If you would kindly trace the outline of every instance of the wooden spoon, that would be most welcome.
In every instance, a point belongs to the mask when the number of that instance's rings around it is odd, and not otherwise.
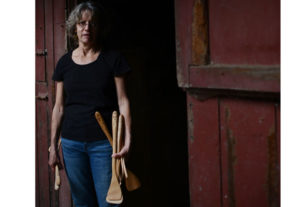
[[[125,174],[126,179],[125,180],[126,187],[128,191],[132,191],[138,189],[141,185],[140,181],[139,180],[135,174],[128,169],[126,171],[126,168],[124,159],[125,158],[121,159],[121,163],[123,171]],[[100,113],[98,112],[99,111],[95,112],[95,117],[98,123],[103,131],[107,137],[112,147],[113,145],[113,139]]]
[[[106,201],[110,203],[117,204],[118,204],[122,203],[123,199],[123,197],[121,189],[119,184],[118,179],[116,175],[116,168],[115,170],[116,163],[116,159],[114,158],[112,158],[112,177],[110,186],[107,194]],[[112,116],[112,120],[113,142],[112,149],[113,147],[113,153],[117,153],[116,152],[117,127],[118,115],[116,111],[114,111]]]

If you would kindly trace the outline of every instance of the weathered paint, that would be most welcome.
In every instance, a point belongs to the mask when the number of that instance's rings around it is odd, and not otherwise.
[[[36,23],[35,28],[36,38],[36,54],[41,53],[41,51],[44,51],[45,47],[45,37],[44,39],[45,32],[45,28],[44,15],[45,17],[44,10],[44,0],[36,0]],[[36,55],[35,63],[35,67],[39,69],[37,70],[36,71],[36,81],[45,81],[45,69],[44,71],[45,63],[45,56],[41,55]]]
[[[53,4],[55,5],[55,14],[53,17],[53,28],[54,34],[53,38],[54,44],[56,47],[54,47],[54,61],[56,64],[58,60],[67,50],[66,43],[67,45],[66,39],[65,24],[66,16],[65,18],[66,10],[66,2],[64,1],[57,0],[53,0]]]
[[[216,207],[221,206],[221,195],[220,166],[219,162],[220,160],[219,135],[214,132],[218,131],[219,124],[218,109],[218,99],[212,99],[203,102],[198,100],[196,95],[188,95],[187,97],[189,128],[189,137],[188,141],[189,157],[189,171],[190,193],[190,203],[191,207],[204,206],[212,206]]]
[[[273,184],[269,181],[278,182],[274,175],[268,172],[279,172],[272,166],[277,162],[272,159],[274,152],[274,146],[270,146],[270,137],[274,131],[275,120],[274,107],[274,103],[267,103],[251,100],[227,99],[223,99],[220,105],[222,146],[223,195],[224,207],[241,206],[245,207],[249,206],[269,206],[270,200],[276,203],[276,196],[270,196],[269,191],[274,189]]]
[[[268,140],[268,176],[267,180],[268,186],[268,196],[269,206],[273,207],[278,206],[279,206],[279,176],[278,161],[277,140],[275,128],[276,121],[276,117],[274,121],[274,126],[271,127],[267,138]],[[274,113],[276,113],[276,109],[274,106]]]
[[[234,167],[235,163],[236,165],[236,154],[235,149],[236,141],[232,131],[229,126],[229,124],[231,117],[231,112],[229,108],[225,107],[225,130],[227,141],[227,167],[228,191],[228,196],[225,194],[224,198],[228,198],[228,203],[230,207],[232,207],[236,206],[234,178],[234,172],[235,174]],[[224,170],[224,174],[220,175],[223,177],[226,173]],[[222,124],[221,127],[223,128]]]
[[[191,14],[193,11],[193,1],[189,1],[175,0],[175,19],[176,25],[175,29],[176,39],[176,57],[177,79],[179,87],[188,87],[188,66],[191,62],[192,56],[191,57],[192,52],[191,48],[192,40],[192,15],[186,15],[187,13]]]
[[[53,1],[49,0],[45,2],[45,46],[48,52],[48,54],[46,58],[46,64],[45,69],[47,76],[47,81],[48,89],[47,87],[48,99],[48,103],[47,110],[49,111],[50,117],[49,115],[48,126],[48,131],[47,135],[48,139],[48,145],[50,145],[50,125],[52,114],[52,109],[54,105],[54,99],[55,95],[53,89],[55,86],[52,80],[51,80],[54,69],[55,64],[53,58],[53,50],[54,52],[53,45]],[[51,207],[53,207],[57,206],[58,202],[58,192],[54,191],[53,187],[54,185],[54,173],[50,170],[48,171],[49,175],[50,189],[49,187],[50,197]]]
[[[190,79],[189,86],[193,87],[209,89],[222,89],[243,91],[254,92],[265,92],[278,93],[280,90],[280,67],[275,65],[266,66],[260,65],[210,65],[206,66],[194,66],[190,67],[189,74]]]
[[[188,136],[189,140],[191,143],[191,145],[194,141],[194,117],[193,113],[194,115],[193,106],[193,102],[189,102],[187,106],[188,110],[187,109],[188,117]]]
[[[50,206],[50,201],[49,186],[50,186],[48,174],[48,153],[47,130],[47,124],[49,116],[47,112],[48,93],[47,86],[45,66],[45,60],[47,56],[41,54],[45,49],[45,24],[44,20],[45,16],[44,5],[44,0],[37,0],[36,3],[36,68],[36,90],[35,94],[36,98],[36,173],[36,206]]]
[[[280,190],[280,138],[279,107],[277,106],[280,94],[280,1],[256,0],[250,2],[237,0],[230,1],[220,0],[203,1],[199,0],[177,0],[175,6],[176,17],[177,67],[178,85],[187,91],[188,109],[190,187],[191,201],[191,206],[217,206],[208,204],[208,200],[216,199],[214,191],[202,196],[197,187],[203,184],[201,178],[209,173],[212,167],[203,161],[203,156],[212,161],[214,166],[219,166],[218,174],[220,183],[220,197],[219,206],[277,206],[281,203],[279,198]],[[219,160],[215,159],[215,155],[210,154],[213,148],[207,141],[208,137],[219,137],[219,156]],[[214,129],[214,124],[207,125],[202,122],[204,118],[219,117],[218,127]],[[214,183],[216,175],[213,173],[205,178],[208,183]],[[214,100],[220,100],[218,106],[213,110]],[[205,62],[205,55],[211,59]],[[202,156],[194,156],[199,152]],[[201,151],[196,153],[195,148]],[[210,103],[212,108],[208,109]],[[204,15],[208,13],[208,18]]]
[[[36,199],[39,206],[50,206],[49,184],[48,169],[48,146],[46,133],[47,131],[47,120],[49,115],[46,110],[47,106],[47,102],[44,100],[37,100],[36,103],[36,140],[37,150],[36,154],[37,158],[38,174],[35,176],[37,176],[38,184],[39,185],[36,190],[38,190],[38,197]]]
[[[67,188],[66,192],[62,194],[62,193],[53,189],[54,183],[54,174],[48,166],[48,149],[50,142],[50,126],[52,113],[52,109],[54,105],[55,89],[54,81],[52,81],[52,75],[54,70],[55,64],[57,60],[54,60],[54,55],[62,55],[65,50],[64,37],[65,39],[65,32],[57,27],[63,25],[65,20],[65,15],[64,11],[65,5],[65,1],[49,0],[37,0],[36,3],[37,10],[36,15],[36,51],[40,52],[46,49],[48,54],[44,56],[37,55],[36,60],[36,123],[36,173],[36,206],[49,206],[53,207],[62,206],[73,206],[70,201],[61,203],[61,200],[67,199],[70,194],[66,178],[61,174],[62,189]],[[40,62],[43,58],[43,63]]]
[[[250,1],[242,0],[209,0],[209,39],[211,64],[244,64],[265,65],[280,64],[280,0],[254,0]]]
[[[207,12],[206,1],[204,0],[195,0],[194,3],[193,8],[193,12],[192,33],[192,64],[195,65],[200,65],[207,64],[208,50],[208,31],[207,16]]]

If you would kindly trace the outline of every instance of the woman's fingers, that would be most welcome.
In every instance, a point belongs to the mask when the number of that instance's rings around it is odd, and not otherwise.
[[[120,158],[125,156],[128,152],[129,147],[124,146],[121,150],[120,152],[112,154],[112,157],[115,158]]]
[[[51,163],[49,163],[49,165],[52,171],[56,170],[55,169],[55,164]]]
[[[54,170],[55,172],[55,167],[57,164],[60,170],[62,168],[60,163],[58,160],[57,162],[53,162],[55,163],[50,164],[50,166],[53,172]]]
[[[48,163],[50,167],[54,172],[55,169],[55,167],[57,164],[60,168],[60,161],[58,156],[55,152],[53,153],[50,152],[49,159]]]

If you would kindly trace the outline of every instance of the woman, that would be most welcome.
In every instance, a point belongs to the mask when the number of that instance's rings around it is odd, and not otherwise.
[[[119,158],[125,156],[129,151],[131,139],[131,120],[129,104],[125,89],[124,74],[128,73],[130,69],[122,55],[115,51],[103,50],[103,42],[104,18],[102,10],[93,3],[89,2],[85,2],[80,4],[71,12],[67,22],[68,35],[77,42],[77,47],[60,58],[56,66],[52,79],[57,82],[56,91],[56,98],[55,105],[53,109],[51,132],[51,145],[49,159],[49,165],[54,170],[56,164],[61,164],[57,152],[57,139],[61,131],[62,149],[65,168],[71,189],[72,197],[76,207],[91,206],[97,206],[97,202],[101,207],[112,206],[119,206],[106,203],[106,195],[110,184],[111,176],[111,157]],[[124,116],[125,122],[125,141],[124,146],[119,153],[112,154],[112,148],[104,133],[99,126],[93,114],[99,110],[111,131],[111,117],[114,110],[118,111]]]

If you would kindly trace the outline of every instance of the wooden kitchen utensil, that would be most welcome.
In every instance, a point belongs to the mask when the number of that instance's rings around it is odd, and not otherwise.
[[[55,190],[59,190],[59,189],[61,182],[60,176],[59,173],[59,169],[58,165],[55,165],[55,177],[54,188]],[[61,149],[60,148],[61,143],[61,139],[58,140],[58,145],[57,150]],[[48,151],[50,152],[50,148],[52,147],[49,147]]]
[[[121,158],[121,170],[119,166],[119,168],[121,172],[120,174],[122,179],[124,175],[125,177],[125,185],[128,191],[132,191],[138,189],[141,185],[141,184],[138,178],[128,169],[126,169],[125,161],[124,158]],[[102,130],[104,132],[112,146],[113,146],[113,139],[106,125],[104,120],[99,112],[97,111],[95,114],[96,119]],[[123,120],[124,120],[122,115],[120,115],[121,119],[119,117],[119,124],[117,125],[120,125],[118,134],[120,138],[120,140],[122,140],[122,131],[123,131],[122,127],[124,124],[123,125]],[[123,145],[123,142],[121,141],[117,144],[119,145],[119,150],[121,150]],[[121,182],[120,180],[119,184]]]
[[[112,174],[111,183],[107,194],[106,201],[110,203],[117,204],[118,204],[122,203],[123,199],[122,191],[121,190],[116,173],[116,159],[114,158],[112,158]],[[112,127],[113,141],[112,143],[113,153],[116,153],[117,143],[117,128],[118,116],[116,111],[114,111],[112,117]]]

